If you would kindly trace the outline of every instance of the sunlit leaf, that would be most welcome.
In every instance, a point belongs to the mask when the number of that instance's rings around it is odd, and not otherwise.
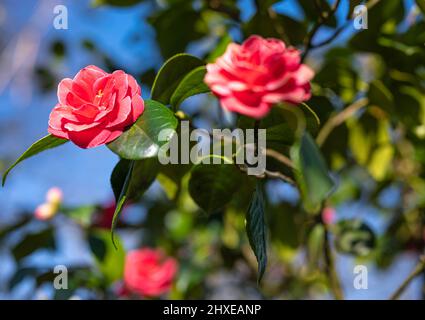
[[[122,158],[130,160],[139,160],[147,158],[151,158],[156,156],[160,147],[167,143],[171,139],[170,135],[168,141],[159,141],[159,135],[162,130],[174,130],[177,128],[178,122],[172,111],[160,103],[152,100],[147,100],[145,103],[145,110],[136,122],[126,131],[115,140],[107,145],[111,150]]]
[[[18,164],[24,160],[29,158],[43,151],[57,147],[69,141],[67,140],[58,138],[50,134],[37,141],[28,148],[10,167],[4,172],[2,180],[2,185],[4,185],[7,177],[10,171]]]

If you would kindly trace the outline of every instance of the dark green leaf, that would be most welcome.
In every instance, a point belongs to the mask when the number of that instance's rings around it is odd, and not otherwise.
[[[24,160],[29,158],[43,151],[53,148],[57,147],[69,141],[67,140],[58,138],[54,136],[49,134],[34,143],[8,168],[3,175],[2,184],[4,186],[7,177],[10,171],[18,164]]]
[[[132,200],[137,200],[150,186],[154,181],[159,170],[159,165],[156,158],[150,158],[135,162],[127,199]],[[112,172],[110,182],[117,202],[118,202],[127,174],[130,169],[132,161],[123,159],[121,159],[117,164]]]
[[[159,133],[164,129],[174,130],[177,128],[178,122],[172,111],[160,103],[152,100],[147,100],[145,103],[145,110],[139,118],[131,127],[115,140],[107,145],[108,147],[122,158],[132,160],[139,160],[147,158],[151,158],[156,156],[160,147],[167,143],[167,141],[159,141]],[[168,140],[168,141],[172,138],[170,136]]]
[[[188,54],[177,54],[166,61],[159,71],[155,79],[152,89],[151,98],[164,104],[169,104],[170,100],[176,89],[184,78],[192,71],[197,68],[204,65],[203,61],[196,57]]]
[[[250,245],[253,250],[258,262],[258,283],[260,283],[266,268],[267,262],[266,234],[265,217],[265,202],[261,184],[258,182],[250,203],[247,213],[246,218],[246,229]]]
[[[111,237],[113,245],[117,248],[116,243],[115,245],[114,233],[117,222],[121,212],[128,197],[128,192],[131,181],[133,171],[135,163],[135,161],[131,161],[126,177],[124,181],[120,195],[117,201],[116,206],[113,217],[111,227]]]
[[[189,183],[189,191],[192,198],[198,205],[200,207],[208,213],[212,213],[224,207],[232,198],[233,194],[237,191],[240,186],[242,175],[236,167],[232,164],[227,163],[219,164],[202,164],[202,163],[193,167]]]
[[[203,93],[209,92],[209,87],[204,83],[204,79],[206,72],[205,66],[201,66],[195,69],[194,69],[185,76],[179,84],[171,97],[170,103],[176,111],[180,104],[186,99],[192,96]]]
[[[44,248],[42,249],[51,248],[55,248],[53,229],[49,228],[38,232],[25,235],[24,239],[19,242],[12,250],[12,253],[16,261],[18,261],[34,252],[39,249]]]

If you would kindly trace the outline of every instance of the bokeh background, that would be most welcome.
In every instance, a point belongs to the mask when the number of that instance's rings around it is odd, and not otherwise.
[[[192,1],[190,14],[180,16],[176,9],[167,11],[174,1],[145,1],[124,7],[81,0],[21,0],[1,0],[0,8],[0,171],[4,171],[30,144],[47,133],[48,116],[56,101],[56,87],[61,78],[74,76],[84,65],[95,64],[107,70],[122,69],[133,75],[142,83],[142,95],[147,98],[154,73],[169,56],[182,50],[203,57],[213,50],[220,39],[230,36],[234,41],[242,41],[247,33],[240,26],[248,23],[258,12],[255,2],[250,0],[222,1],[230,13],[202,9],[205,1]],[[105,146],[83,151],[70,143],[57,149],[43,153],[19,165],[10,176],[5,187],[0,189],[0,299],[81,298],[116,298],[120,280],[113,284],[86,280],[78,282],[76,291],[60,294],[53,289],[51,281],[42,282],[39,276],[56,265],[76,266],[96,273],[98,267],[80,222],[64,214],[48,222],[32,219],[35,208],[42,202],[48,189],[54,186],[61,188],[64,195],[63,206],[72,209],[85,208],[89,215],[106,215],[114,200],[109,181],[110,174],[118,159]],[[282,243],[277,246],[282,253],[271,259],[264,291],[257,288],[254,268],[249,266],[250,258],[242,258],[247,247],[238,215],[224,219],[192,216],[191,202],[183,215],[176,207],[155,207],[167,201],[158,180],[148,190],[140,204],[129,206],[123,216],[123,227],[120,233],[126,251],[146,245],[161,247],[179,259],[181,266],[171,298],[216,298],[227,299],[250,298],[331,298],[323,278],[315,273],[297,273],[307,264],[302,246]],[[414,267],[423,244],[413,248],[406,241],[395,244],[392,261],[383,267],[373,258],[361,260],[357,257],[343,253],[336,254],[337,267],[347,299],[386,299]],[[350,183],[343,184],[353,192],[334,201],[335,221],[359,217],[379,236],[385,233],[403,198],[403,182],[392,176],[382,190],[376,191],[381,185],[363,171],[360,164],[354,164],[344,175]],[[233,121],[231,115],[221,114],[210,96],[193,97],[183,106],[189,113],[202,115],[198,121],[199,126],[208,127]],[[336,56],[330,60],[324,57],[337,46],[345,56],[350,39],[357,33],[370,31],[357,31],[350,25],[330,44],[312,52],[306,60],[317,72],[330,61],[339,69]],[[299,26],[309,27],[316,17],[311,17],[298,0],[273,1],[272,11],[300,22],[284,29],[291,37],[299,31]],[[282,182],[272,181],[266,186],[270,203],[295,207],[299,200],[298,191]],[[383,2],[399,3],[404,9],[397,33],[417,25],[417,34],[423,44],[423,19],[413,1],[388,0]],[[347,69],[354,73],[360,88],[376,76],[366,54],[356,58],[361,68]],[[368,290],[356,290],[353,286],[353,268],[356,263],[365,264],[370,272]],[[342,70],[329,88],[337,95],[348,97],[341,105],[348,105],[358,93],[341,80]],[[56,30],[53,26],[55,5],[65,5],[68,10],[68,30]],[[403,296],[408,299],[421,299],[425,275],[415,279]],[[336,15],[338,25],[344,25],[350,1],[342,0]],[[41,237],[26,240],[30,234],[38,234],[46,228],[52,232],[54,247]],[[326,39],[337,28],[330,26],[320,30],[316,40]],[[161,231],[157,239],[149,231],[156,214]],[[23,242],[28,248],[18,259],[12,248]],[[371,36],[365,46],[375,46],[379,38]],[[268,33],[259,27],[268,25],[266,21],[259,24],[255,33]],[[377,202],[372,202],[368,194],[378,192]],[[291,233],[292,220],[281,232]],[[338,111],[338,105],[328,95],[329,103]],[[283,283],[280,288],[271,286],[273,282]],[[173,44],[173,32],[175,38],[181,43]],[[293,44],[302,49],[302,42]],[[30,249],[30,242],[38,244]],[[231,20],[236,14],[239,21]],[[279,211],[273,208],[269,214]]]

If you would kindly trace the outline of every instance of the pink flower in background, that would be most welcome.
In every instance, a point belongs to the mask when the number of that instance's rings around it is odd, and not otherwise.
[[[55,204],[59,204],[62,202],[63,198],[63,193],[61,189],[57,187],[54,187],[49,189],[46,195],[46,198],[47,202]]]
[[[58,87],[58,98],[59,102],[54,108],[50,115],[48,132],[55,136],[70,140],[82,148],[92,148],[110,142],[120,136],[127,127],[134,123],[144,110],[144,102],[141,96],[141,88],[133,77],[120,70],[114,72],[110,74],[92,65],[84,68],[72,79],[67,78],[62,80]]]
[[[125,264],[124,275],[124,281],[127,288],[133,292],[143,296],[156,297],[161,295],[167,292],[171,289],[172,283],[177,272],[178,264],[174,258],[164,256],[163,252],[160,250],[147,248],[143,248],[138,250],[132,251],[127,255]]]
[[[35,218],[41,220],[48,220],[55,216],[58,211],[63,199],[63,193],[61,189],[57,187],[52,187],[47,191],[46,196],[46,201],[42,204],[37,207],[34,213]]]
[[[56,214],[57,210],[55,206],[50,203],[43,203],[37,207],[34,213],[35,218],[39,220],[48,220],[50,219]]]
[[[221,104],[225,109],[258,119],[266,116],[274,104],[285,102],[294,104],[298,104],[311,98],[310,81],[314,75],[313,69],[301,63],[299,51],[293,48],[287,48],[283,41],[276,39],[265,39],[259,36],[252,36],[241,45],[230,43],[225,53],[214,63],[207,65],[207,73],[205,77],[205,81],[212,91],[220,100]]]
[[[331,224],[335,221],[336,215],[336,211],[334,208],[330,207],[327,207],[323,209],[322,214],[322,219],[325,224]]]

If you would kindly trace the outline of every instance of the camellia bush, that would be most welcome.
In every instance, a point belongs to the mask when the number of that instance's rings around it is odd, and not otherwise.
[[[362,264],[370,264],[385,270],[404,252],[414,252],[419,264],[388,296],[397,300],[416,276],[425,275],[424,247],[425,243],[425,45],[425,3],[421,1],[338,1],[291,1],[302,13],[299,19],[280,12],[288,1],[265,0],[252,1],[253,13],[249,18],[242,18],[240,2],[224,0],[166,0],[160,5],[153,3],[148,21],[155,31],[157,44],[164,61],[160,69],[131,74],[114,65],[112,57],[99,58],[98,66],[88,65],[76,74],[57,82],[57,102],[46,121],[47,135],[36,140],[3,174],[3,182],[28,159],[51,148],[61,158],[61,144],[72,143],[77,148],[89,149],[104,146],[119,158],[109,178],[115,199],[114,203],[66,207],[61,189],[51,189],[33,217],[27,215],[0,231],[0,238],[36,219],[44,222],[42,230],[28,235],[10,250],[17,261],[17,271],[9,283],[12,287],[29,275],[41,285],[57,276],[47,267],[22,267],[19,261],[41,248],[54,248],[55,219],[73,220],[82,231],[95,261],[95,266],[69,266],[70,289],[56,292],[57,299],[70,297],[80,288],[87,288],[98,298],[211,298],[218,270],[234,275],[227,285],[240,288],[240,297],[261,298],[344,298],[345,289],[337,265],[341,256],[351,256]],[[386,223],[379,231],[370,225],[371,217],[343,214],[348,203],[361,203]],[[125,252],[123,235],[129,232],[140,234],[139,249]],[[121,1],[99,0],[95,5],[137,8],[141,0]],[[145,218],[135,223],[127,220],[134,210],[144,210]],[[207,42],[202,53],[190,54],[184,52],[203,41]],[[87,39],[84,46],[91,51],[99,50]],[[395,194],[396,201],[385,200],[388,193]]]

